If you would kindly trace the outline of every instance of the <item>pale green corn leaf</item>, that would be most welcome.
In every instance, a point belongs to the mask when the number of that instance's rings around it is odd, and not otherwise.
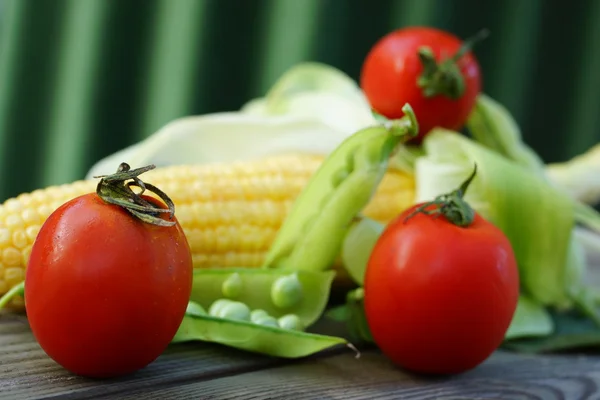
[[[576,222],[584,224],[600,232],[600,215],[587,204],[596,204],[600,198],[599,172],[600,162],[600,146],[594,146],[585,153],[565,162],[545,165],[537,153],[524,142],[518,125],[508,110],[501,104],[485,94],[480,94],[467,123],[468,128],[475,141],[505,157],[527,168],[545,179],[568,194],[573,200]]]
[[[151,164],[162,166],[178,164],[199,164],[248,160],[270,155],[294,152],[328,155],[345,139],[358,130],[375,123],[375,119],[364,96],[354,81],[340,70],[319,63],[302,63],[285,72],[265,97],[250,100],[238,111],[186,116],[170,122],[143,140],[120,150],[96,162],[85,177],[114,173],[121,162],[126,162],[135,167]]]
[[[319,154],[327,154],[338,146],[352,132],[333,128],[316,118],[286,115],[272,117],[252,115],[231,112],[181,118],[170,123],[154,134],[142,141],[108,156],[96,163],[88,172],[87,177],[114,173],[121,162],[126,162],[135,168],[151,164],[158,167],[179,164],[204,164],[250,160],[262,157],[292,152]]]
[[[519,128],[516,122],[512,116],[504,106],[484,93],[480,93],[477,98],[476,103],[467,121],[467,127],[475,140],[483,145],[516,162],[538,173],[543,174],[544,163],[541,159],[527,144],[522,141],[522,136]]]
[[[263,113],[276,114],[290,111],[289,101],[300,95],[310,93],[328,93],[363,107],[363,112],[372,114],[367,100],[357,83],[348,75],[337,68],[319,62],[306,62],[297,64],[286,71],[269,90],[263,99],[259,99]],[[247,105],[242,109],[249,112]],[[348,115],[349,119],[356,118],[352,115]],[[256,106],[257,102],[253,100],[252,105]],[[311,107],[308,103],[304,106]],[[375,118],[371,115],[370,118]]]
[[[510,241],[516,256],[520,272],[520,279],[524,292],[543,305],[569,305],[568,287],[569,280],[568,265],[571,236],[574,223],[574,211],[571,199],[538,175],[478,143],[452,131],[437,129],[426,138],[424,144],[426,155],[416,161],[416,191],[417,201],[426,201],[456,188],[472,171],[474,164],[478,167],[477,173],[464,198],[482,215],[501,229]]]
[[[369,258],[376,243],[384,230],[385,225],[372,219],[360,215],[350,226],[344,238],[340,255],[344,268],[356,284],[363,285],[364,283],[365,272],[367,267]]]
[[[547,176],[555,183],[569,192],[572,197],[586,204],[595,205],[600,204],[600,144],[596,144],[583,153],[563,162],[558,162],[547,164],[546,169]]]

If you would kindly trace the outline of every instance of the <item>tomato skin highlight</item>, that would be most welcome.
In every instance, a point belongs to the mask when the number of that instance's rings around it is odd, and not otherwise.
[[[33,246],[25,277],[25,297],[27,316],[34,336],[43,350],[56,362],[73,373],[89,377],[104,378],[126,375],[147,366],[164,351],[174,336],[183,318],[192,287],[192,261],[190,248],[179,222],[173,226],[165,227],[148,224],[134,217],[120,206],[107,204],[93,192],[76,198],[60,206],[44,223]],[[155,204],[165,209],[164,204],[154,200]],[[151,201],[149,196],[141,196]]]
[[[437,61],[451,57],[458,51],[463,42],[457,37],[447,32],[433,28],[416,26],[395,30],[382,37],[370,50],[364,60],[360,76],[360,85],[374,111],[388,118],[400,118],[403,114],[401,108],[406,103],[411,105],[419,122],[419,134],[411,142],[420,144],[428,132],[436,126],[452,130],[461,130],[476,102],[476,98],[482,87],[480,66],[472,52],[466,52],[457,63],[463,76],[466,90],[457,101],[441,95],[426,98],[416,82],[423,71],[423,66],[418,56],[419,47],[426,46],[431,48]]]
[[[418,205],[407,210],[387,226],[372,252],[365,275],[365,315],[374,340],[383,353],[396,365],[415,372],[429,374],[457,374],[473,369],[488,358],[501,344],[515,312],[519,295],[519,278],[516,260],[510,242],[499,229],[476,213],[474,221],[468,228],[462,228],[450,223],[442,216],[431,216],[420,213],[413,216],[405,223],[405,219]]]

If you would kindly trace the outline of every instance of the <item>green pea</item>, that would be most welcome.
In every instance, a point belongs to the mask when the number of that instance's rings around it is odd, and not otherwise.
[[[292,307],[299,303],[303,296],[302,289],[302,285],[296,273],[294,273],[289,275],[278,278],[273,284],[271,288],[271,300],[276,306],[283,309]]]
[[[277,319],[271,316],[265,315],[267,316],[261,316],[257,318],[253,321],[252,322],[258,325],[269,326],[275,327],[279,327],[279,325]]]
[[[280,327],[284,329],[297,330],[303,330],[302,325],[300,320],[298,316],[294,314],[288,314],[279,318],[277,322]]]
[[[228,301],[239,301],[247,305],[251,310],[258,309],[265,310],[268,314],[278,318],[288,313],[293,313],[299,316],[304,327],[309,327],[321,316],[327,304],[332,284],[336,274],[335,270],[319,271],[290,271],[268,268],[222,268],[196,269],[193,274],[192,292],[189,299],[201,305],[212,315],[216,314],[216,309]],[[293,307],[285,308],[279,308],[272,299],[271,293],[275,282],[282,277],[286,277],[292,273],[295,274],[297,279],[301,284],[302,297]],[[227,298],[223,292],[224,282],[238,280],[242,282],[243,289],[237,298]]]
[[[233,302],[232,300],[226,299],[219,299],[215,301],[211,304],[211,305],[208,312],[210,316],[218,316],[223,308]]]
[[[411,107],[407,104],[402,108],[405,114],[401,119],[362,129],[350,136],[329,155],[312,177],[294,203],[266,256],[264,266],[270,268],[283,268],[291,270],[305,270],[320,271],[329,269],[338,256],[347,228],[352,221],[368,203],[384,176],[388,166],[390,155],[406,139],[416,135],[418,131],[418,123]],[[349,170],[350,174],[339,183],[340,173],[344,169]],[[315,221],[305,228],[305,221],[316,217]]]
[[[199,304],[195,302],[194,302],[189,301],[187,306],[186,311],[187,314],[198,315],[206,315],[207,313],[205,309]]]
[[[259,325],[246,321],[221,319],[206,315],[200,316],[186,315],[171,343],[178,343],[196,341],[212,342],[247,351],[283,358],[298,358],[307,356],[335,346],[344,345],[353,350],[358,357],[360,353],[345,338],[283,329],[272,326]]]
[[[239,273],[235,272],[229,276],[222,284],[222,291],[224,296],[230,298],[236,298],[240,296],[242,292],[243,287],[243,283]]]
[[[339,186],[349,175],[350,173],[350,169],[346,167],[342,167],[344,168],[341,168],[333,174],[332,179],[332,185],[335,187]]]
[[[250,309],[245,303],[233,301],[220,308],[214,316],[227,319],[244,320],[250,320]]]
[[[254,309],[256,310],[252,310],[250,314],[250,321],[254,322],[258,319],[269,316],[269,315],[265,310],[261,309]]]

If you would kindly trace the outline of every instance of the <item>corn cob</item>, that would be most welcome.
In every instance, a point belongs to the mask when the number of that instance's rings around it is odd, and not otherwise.
[[[324,156],[295,154],[268,157],[251,161],[222,164],[172,166],[157,168],[145,173],[143,179],[159,187],[170,196],[176,206],[176,214],[190,244],[195,268],[244,266],[257,267],[261,265],[265,254],[296,197],[323,161]],[[0,207],[0,296],[23,280],[32,245],[42,224],[49,215],[62,204],[77,196],[94,191],[99,181],[93,179],[40,189],[6,200]],[[395,171],[389,171],[385,176],[376,194],[364,211],[365,215],[383,223],[387,222],[412,203],[414,196],[414,183],[412,177]],[[22,308],[22,299],[15,297],[11,308]]]

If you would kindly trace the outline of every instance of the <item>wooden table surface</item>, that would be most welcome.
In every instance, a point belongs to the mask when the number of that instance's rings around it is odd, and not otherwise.
[[[152,364],[135,374],[124,378],[109,380],[95,380],[74,376],[61,368],[45,355],[35,341],[24,316],[0,313],[0,399],[78,399],[99,398],[124,399],[404,399],[600,399],[600,355],[551,355],[537,356],[498,351],[488,361],[468,373],[447,378],[426,378],[409,374],[392,366],[377,350],[367,349],[361,351],[361,357],[357,359],[354,352],[344,348],[338,348],[301,360],[282,360],[230,349],[222,346],[200,342],[174,345]]]

